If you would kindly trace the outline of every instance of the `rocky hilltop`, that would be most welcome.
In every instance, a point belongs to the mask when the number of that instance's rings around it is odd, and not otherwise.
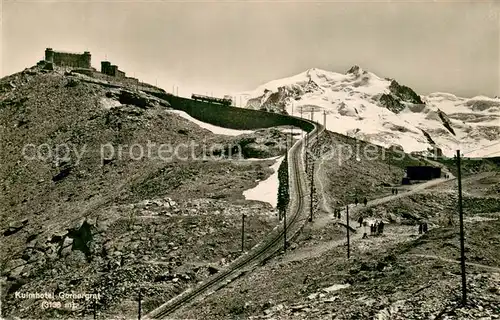
[[[2,147],[0,173],[0,269],[2,315],[42,319],[58,317],[82,318],[93,313],[93,302],[85,299],[75,300],[70,309],[40,308],[40,300],[16,298],[16,294],[40,292],[101,294],[95,305],[99,318],[107,318],[121,314],[128,318],[136,317],[138,288],[142,288],[143,310],[147,311],[214,273],[240,253],[240,224],[242,213],[247,215],[247,244],[250,248],[273,227],[276,219],[274,210],[266,203],[245,201],[242,192],[255,186],[272,174],[273,160],[248,161],[243,158],[267,158],[284,153],[286,134],[277,129],[261,130],[238,136],[216,135],[173,112],[168,103],[136,89],[134,85],[116,78],[109,82],[102,74],[84,75],[57,68],[46,70],[41,67],[33,67],[0,80],[0,143]],[[179,148],[173,157],[159,158],[160,146],[189,145],[190,142],[198,144],[198,149]],[[220,161],[198,160],[211,148]],[[234,148],[241,149],[243,159],[232,158]]]

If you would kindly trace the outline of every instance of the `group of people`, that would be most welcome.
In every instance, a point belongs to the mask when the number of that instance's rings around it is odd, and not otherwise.
[[[374,224],[371,225],[371,235],[379,235],[383,234],[384,228],[384,223],[381,219],[380,221],[376,220]]]
[[[427,222],[420,222],[419,225],[419,234],[426,233],[428,230],[428,226]]]
[[[366,197],[363,199],[364,206],[365,205],[366,206],[368,201]],[[355,198],[355,205],[357,206],[359,202],[358,203],[358,198]]]
[[[334,215],[336,219],[341,219],[341,209],[339,208],[335,208],[334,211]]]
[[[392,190],[391,190],[393,195],[397,195],[398,193],[398,189],[396,188],[392,188]]]
[[[370,234],[371,236],[384,234],[383,233],[384,227],[384,222],[381,220],[376,220],[374,223],[370,224]],[[363,217],[359,217],[358,219],[359,227],[363,227],[364,228],[363,239],[367,238],[368,236],[367,227],[368,229],[368,222],[364,221]]]

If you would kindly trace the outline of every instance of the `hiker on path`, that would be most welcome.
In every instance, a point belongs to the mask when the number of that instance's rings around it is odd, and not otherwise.
[[[398,189],[395,189],[395,195],[399,194],[398,193]]]
[[[362,227],[363,221],[363,217],[360,216],[358,219],[359,227]]]
[[[394,188],[391,189],[392,195],[396,194],[395,193],[395,192]]]
[[[419,226],[418,230],[419,234],[422,234],[423,230],[423,226],[422,222],[419,222]]]
[[[379,224],[378,225],[378,234],[383,234],[384,224],[382,220],[381,220]]]
[[[365,207],[367,205],[367,201],[368,203],[366,196],[363,201]]]
[[[423,233],[426,233],[428,230],[428,226],[427,222],[424,222],[422,228]]]
[[[355,202],[356,207],[358,203],[358,199],[356,196],[355,201]]]
[[[365,239],[368,238],[367,232],[368,226],[368,224],[365,220],[363,223],[363,232],[364,230],[363,237],[361,238]]]

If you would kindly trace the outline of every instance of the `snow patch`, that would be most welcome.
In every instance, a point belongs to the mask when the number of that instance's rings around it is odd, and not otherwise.
[[[275,171],[267,179],[262,181],[255,187],[244,191],[243,194],[246,200],[253,200],[265,202],[270,203],[274,209],[277,204],[277,196],[279,184],[278,175],[278,170],[281,164],[284,159],[284,155],[276,160],[275,164],[273,164],[270,168]]]
[[[210,131],[215,134],[234,136],[245,134],[249,134],[255,132],[252,130],[238,130],[225,128],[206,123],[198,120],[190,116],[190,115],[183,111],[177,110],[168,110],[168,112],[177,114],[178,115],[194,123],[202,128],[206,129]]]
[[[329,293],[343,289],[350,287],[350,284],[335,284],[333,285],[322,289],[324,292]]]
[[[299,128],[286,128],[279,130],[283,133],[290,134],[295,138],[300,138],[305,137],[303,136],[307,134],[307,132]]]

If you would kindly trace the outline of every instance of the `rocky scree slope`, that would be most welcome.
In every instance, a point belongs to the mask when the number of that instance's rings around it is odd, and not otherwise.
[[[171,112],[167,103],[141,92],[124,87],[112,88],[60,70],[48,71],[33,67],[0,80],[0,164],[0,264],[2,287],[2,314],[41,318],[53,318],[60,310],[43,310],[28,300],[14,299],[13,294],[18,291],[33,292],[91,292],[99,289],[104,298],[98,304],[99,313],[110,312],[133,297],[138,284],[146,286],[144,299],[158,303],[158,296],[170,297],[181,291],[184,287],[209,275],[208,266],[213,263],[216,271],[223,261],[232,259],[239,248],[239,241],[232,241],[240,229],[240,219],[243,212],[248,215],[248,246],[252,245],[274,225],[274,212],[266,204],[245,202],[242,193],[270,175],[272,161],[231,161],[222,155],[222,161],[200,161],[189,158],[192,151],[184,147],[178,150],[178,157],[188,157],[186,161],[175,158],[165,161],[157,157],[161,143],[173,146],[191,141],[207,145],[235,146],[243,144],[249,156],[256,157],[281,154],[284,136],[271,130],[262,130],[253,135],[230,137],[215,135]],[[82,302],[78,309],[67,311],[72,317],[90,313],[90,302]],[[142,157],[128,148],[134,144],[143,146],[146,154],[150,143],[150,156]],[[114,145],[115,153],[101,157],[101,145]],[[33,148],[24,149],[28,157],[23,156],[23,148],[28,144],[42,146],[39,158]],[[199,158],[206,151],[201,147],[193,150]],[[56,147],[66,145],[70,150]],[[123,151],[120,158],[119,145]]]

